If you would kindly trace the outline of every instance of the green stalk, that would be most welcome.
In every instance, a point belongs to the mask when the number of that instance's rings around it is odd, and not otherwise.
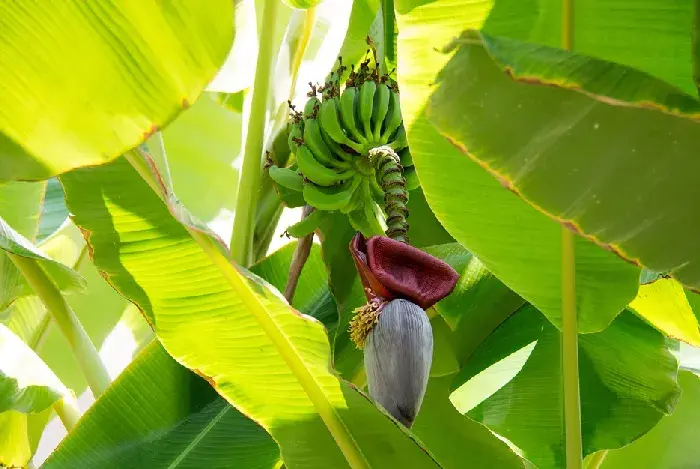
[[[35,260],[12,254],[6,253],[44,304],[65,337],[93,393],[96,398],[104,392],[111,382],[108,374],[93,343],[77,317],[57,287]]]
[[[384,38],[384,59],[381,65],[383,67],[388,66],[394,66],[396,63],[396,55],[394,39],[395,21],[394,0],[382,0],[383,32]]]
[[[55,402],[53,408],[59,418],[67,431],[69,432],[74,428],[81,416],[76,402],[75,397],[65,397]]]
[[[403,168],[400,163],[400,157],[387,145],[369,149],[370,161],[374,167],[378,176],[378,181],[384,192],[385,209],[387,229],[385,236],[409,244],[408,232],[409,226],[407,221],[408,211],[406,204],[408,200],[408,196],[403,175]]]
[[[262,194],[258,202],[258,206],[256,212],[256,219],[253,243],[253,249],[254,253],[253,260],[255,263],[265,257],[284,207],[283,206],[281,200],[273,187],[269,178],[267,178],[263,181]]]
[[[562,343],[562,366],[564,401],[565,436],[567,469],[581,469],[583,464],[582,457],[581,411],[580,400],[577,321],[575,279],[575,261],[574,234],[566,227],[562,226],[562,329],[561,333]],[[567,50],[572,50],[574,43],[574,0],[562,0],[562,47]]]
[[[597,452],[592,455],[587,466],[587,469],[599,469],[607,456],[609,450],[603,450]]]
[[[575,264],[574,235],[567,227],[562,227],[562,329],[561,333],[562,349],[562,365],[564,400],[565,436],[567,469],[582,469],[582,442],[578,358],[578,344],[577,315],[575,299]]]
[[[249,121],[237,199],[234,223],[230,247],[232,259],[241,266],[248,267],[252,259],[254,225],[254,221],[257,198],[257,192],[260,185],[262,166],[262,159],[267,109],[267,102],[270,86],[272,62],[274,30],[279,2],[278,0],[265,0],[263,8],[263,14],[259,48],[252,97],[252,106]]]
[[[574,0],[562,0],[562,47],[566,50],[573,51],[574,43],[574,39],[573,35],[574,31]]]

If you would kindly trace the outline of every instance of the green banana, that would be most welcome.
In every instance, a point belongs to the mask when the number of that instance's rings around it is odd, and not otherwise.
[[[371,189],[369,183],[365,186],[363,186],[363,194],[364,204],[348,214],[349,221],[353,227],[367,237],[383,234],[384,230],[377,219],[376,207],[371,198]]]
[[[393,138],[389,145],[393,150],[398,151],[408,146],[405,128],[402,124],[396,134]]]
[[[308,99],[304,107],[303,115],[305,119],[312,119],[317,117],[317,113],[319,108],[320,108],[321,102],[316,96],[313,96]]]
[[[328,147],[333,153],[346,162],[351,162],[355,156],[345,150],[336,142],[330,137],[321,125],[321,134],[324,141]]]
[[[374,100],[372,116],[372,121],[374,125],[373,132],[374,140],[379,141],[381,137],[381,131],[384,120],[388,112],[388,109],[391,96],[391,91],[386,83],[380,83],[377,87],[374,97]]]
[[[288,145],[292,153],[295,153],[300,143],[303,139],[303,129],[304,125],[303,121],[299,121],[298,123],[294,123],[291,127],[288,138]]]
[[[350,168],[350,164],[333,157],[333,153],[326,144],[322,136],[320,127],[318,123],[315,119],[308,119],[305,121],[304,132],[304,144],[310,149],[316,160],[325,165],[329,165],[345,169]]]
[[[360,119],[364,128],[366,138],[372,139],[371,122],[372,113],[374,106],[374,97],[377,85],[373,80],[367,80],[362,84],[360,88],[359,107]]]
[[[391,95],[387,115],[384,122],[384,128],[381,135],[380,143],[386,143],[394,132],[398,129],[402,122],[402,118],[400,106],[400,99],[398,93],[392,91]]]
[[[408,191],[414,190],[421,185],[419,180],[414,166],[409,167],[404,170],[404,175],[406,182],[405,186]]]
[[[362,146],[354,142],[347,137],[343,131],[342,127],[339,120],[337,105],[336,99],[326,99],[321,104],[319,120],[321,126],[332,139],[339,144],[343,144],[351,148],[361,154]]]
[[[355,102],[357,94],[357,87],[346,87],[341,96],[339,109],[342,122],[345,127],[352,135],[355,140],[360,143],[367,143],[367,140],[358,129],[357,118],[356,120]]]
[[[330,186],[351,177],[355,172],[351,170],[346,170],[339,172],[323,165],[315,159],[310,149],[305,145],[298,147],[296,155],[298,165],[304,177],[308,179],[312,182],[324,186]]]
[[[384,205],[384,199],[385,195],[383,190],[379,184],[376,179],[376,175],[370,178],[370,186],[372,194],[373,199],[377,205],[382,206]]]
[[[301,238],[314,232],[316,228],[318,228],[329,212],[321,210],[313,210],[311,213],[300,221],[290,226],[286,229],[286,233],[295,238]]]
[[[303,190],[303,177],[298,172],[288,168],[282,168],[273,165],[269,169],[270,178],[279,185],[286,188],[300,192]]]
[[[346,181],[339,185],[331,187],[324,187],[309,183],[305,183],[303,191],[304,198],[308,204],[320,210],[326,210],[328,211],[339,210],[346,206],[350,201],[355,190],[363,178],[356,174],[356,176]]]
[[[355,190],[350,201],[346,206],[341,209],[341,212],[346,214],[362,206],[365,197],[364,192],[364,186],[369,184],[369,179],[363,177],[361,183]]]

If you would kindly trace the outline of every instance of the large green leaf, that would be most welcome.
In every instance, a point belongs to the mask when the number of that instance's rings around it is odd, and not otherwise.
[[[689,213],[697,212],[700,192],[696,175],[700,170],[695,154],[700,146],[699,127],[695,120],[700,113],[700,102],[670,86],[633,69],[563,51],[507,39],[471,34],[458,41],[457,51],[438,79],[439,85],[432,97],[427,111],[431,120],[443,135],[512,190],[539,209],[627,260],[657,271],[670,272],[686,285],[700,289],[700,260],[694,248],[700,225]]]
[[[579,351],[583,444],[585,455],[604,449],[622,447],[652,429],[664,415],[670,414],[681,393],[676,381],[678,362],[670,351],[668,339],[626,310],[605,331],[579,336]],[[519,373],[503,387],[467,413],[522,449],[525,457],[542,469],[564,467],[564,455],[560,349],[560,334],[532,306],[522,309],[497,329],[473,356],[469,364],[469,372],[459,377],[461,381],[474,376],[530,343],[537,342]]]
[[[377,15],[379,8],[380,0],[353,0],[347,33],[344,39],[339,54],[344,59],[345,63],[352,64],[356,64],[366,54],[367,48],[366,38],[371,26]]]
[[[484,426],[459,413],[449,400],[450,384],[454,375],[430,378],[424,400],[412,430],[431,450],[443,467],[456,469],[465,467],[502,469],[509,468],[524,468],[523,462],[503,441],[499,439]]]
[[[209,247],[208,255],[169,211],[182,215],[179,209],[164,204],[124,158],[108,165],[73,171],[62,176],[68,206],[76,222],[86,232],[95,264],[118,291],[137,304],[154,328],[167,351],[181,363],[206,378],[227,400],[270,432],[280,446],[285,463],[290,467],[345,467],[347,463],[337,444],[342,444],[347,452],[360,451],[370,465],[394,464],[433,468],[436,464],[429,453],[354,388],[337,378],[329,368],[330,358],[328,339],[321,324],[292,310],[258,277],[230,265],[215,247]],[[338,440],[334,440],[325,423],[331,426]]]
[[[696,94],[691,75],[691,36],[692,22],[691,11],[694,0],[678,0],[671,2],[663,0],[626,0],[614,2],[602,0],[577,0],[572,25],[574,47],[577,52],[630,66],[642,70],[671,83],[689,93]],[[484,32],[560,48],[562,39],[562,2],[558,0],[494,0],[494,6],[483,27]]]
[[[683,393],[673,413],[669,416],[665,417],[648,433],[629,445],[617,450],[609,452],[601,467],[605,469],[628,469],[693,468],[700,459],[700,448],[697,443],[697,436],[695,429],[700,418],[700,379],[695,375],[687,371],[679,372],[678,380]]]
[[[232,407],[199,377],[178,364],[157,344],[152,344],[145,350],[97,403],[77,430],[71,434],[44,467],[84,467],[87,461],[94,463],[99,460],[102,467],[165,467],[177,460],[180,467],[257,467],[272,467],[280,457],[278,447],[267,433]],[[315,244],[302,272],[294,303],[298,309],[321,320],[327,326],[337,319],[335,305],[327,288],[325,268],[320,257],[320,248]],[[251,270],[279,289],[284,288],[295,243],[291,243],[253,266]],[[218,445],[220,438],[226,438],[227,445]],[[134,396],[133,400],[126,401],[124,395]],[[84,442],[99,440],[99,445]],[[187,442],[187,447],[177,446]]]
[[[3,52],[0,62],[0,80],[3,84],[3,113],[0,119],[0,154],[4,163],[0,167],[0,180],[17,179],[44,179],[73,168],[103,163],[111,160],[138,144],[154,131],[168,123],[179,112],[194,102],[225,59],[233,38],[233,2],[226,0],[216,0],[203,9],[187,1],[122,3],[111,1],[90,6],[79,0],[72,0],[35,6],[5,1],[0,8],[0,48]]]
[[[65,396],[70,396],[69,392],[46,364],[16,335],[8,328],[0,323],[0,413],[13,410],[24,413],[37,413],[47,408],[57,401]]]
[[[453,55],[440,52],[467,28],[480,28],[488,10],[488,2],[460,1],[456,2],[438,1],[427,3],[417,1],[399,0],[397,6],[399,25],[399,84],[401,88],[402,109],[415,166],[427,200],[438,219],[452,236],[479,259],[504,284],[542,311],[557,326],[560,322],[561,296],[560,282],[561,266],[560,248],[561,230],[559,225],[506,189],[477,163],[468,158],[438,132],[426,118],[425,109],[437,76]],[[639,273],[637,269],[581,237],[576,237],[576,269],[577,303],[580,332],[601,331],[635,296]],[[488,129],[503,141],[510,141],[498,123],[498,130]]]
[[[410,227],[409,232],[411,245],[420,248],[454,242],[454,240],[440,223],[435,216],[428,205],[424,195],[421,189],[417,188],[409,193],[409,199],[407,205],[409,212],[408,220]]]
[[[279,459],[279,451],[274,441],[263,429],[232,407],[211,388],[208,383],[173,360],[155,340],[137,358],[89,410],[76,428],[42,466],[46,469],[77,469],[98,467],[106,469],[139,468],[147,469],[252,468],[272,468]]]

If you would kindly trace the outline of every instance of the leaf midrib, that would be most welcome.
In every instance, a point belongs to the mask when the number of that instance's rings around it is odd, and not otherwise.
[[[204,428],[188,445],[168,467],[167,469],[176,469],[180,464],[189,454],[226,414],[231,409],[231,405],[227,405],[217,413],[214,417]]]

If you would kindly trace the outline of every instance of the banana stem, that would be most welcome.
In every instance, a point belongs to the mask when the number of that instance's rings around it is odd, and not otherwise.
[[[575,277],[575,253],[574,234],[563,225],[561,229],[562,277],[562,318],[561,343],[563,386],[566,459],[567,469],[581,469],[583,465],[582,454],[581,408],[580,399],[577,319]],[[562,0],[562,47],[566,50],[572,50],[574,45],[574,0]]]
[[[57,287],[35,260],[12,254],[7,252],[8,256],[22,274],[32,289],[44,304],[65,337],[93,393],[96,398],[104,392],[110,384],[110,379],[105,367],[93,343],[74,312]]]
[[[81,416],[75,397],[71,396],[67,396],[53,404],[53,408],[68,433],[75,427]]]
[[[406,204],[408,200],[408,192],[405,186],[406,181],[403,175],[403,168],[400,163],[400,158],[393,149],[386,145],[370,149],[369,154],[370,160],[378,175],[378,181],[384,192],[384,197],[387,229],[386,233],[387,237],[409,244],[408,232],[409,226],[407,221],[408,211]]]
[[[313,242],[314,233],[313,232],[301,238],[298,242],[290,265],[289,274],[285,289],[284,296],[291,305],[293,298],[303,268],[309,256]],[[302,219],[307,217],[313,210],[313,208],[307,205],[303,210]]]
[[[567,469],[582,469],[582,449],[581,416],[579,381],[577,315],[575,300],[575,265],[574,234],[567,228],[562,225],[562,319],[561,342],[563,386],[566,459]]]
[[[262,174],[262,159],[267,109],[267,101],[270,88],[273,46],[273,41],[269,40],[260,41],[253,89],[251,111],[249,119],[237,201],[232,236],[230,245],[231,257],[238,264],[246,267],[251,263],[253,246],[254,221],[258,191]],[[273,38],[279,2],[278,0],[265,0],[263,10],[261,33],[262,38]]]
[[[384,59],[382,62],[381,66],[388,69],[384,72],[388,72],[391,67],[395,66],[396,62],[396,55],[394,39],[395,25],[395,21],[394,0],[382,0],[383,32],[384,48]]]

